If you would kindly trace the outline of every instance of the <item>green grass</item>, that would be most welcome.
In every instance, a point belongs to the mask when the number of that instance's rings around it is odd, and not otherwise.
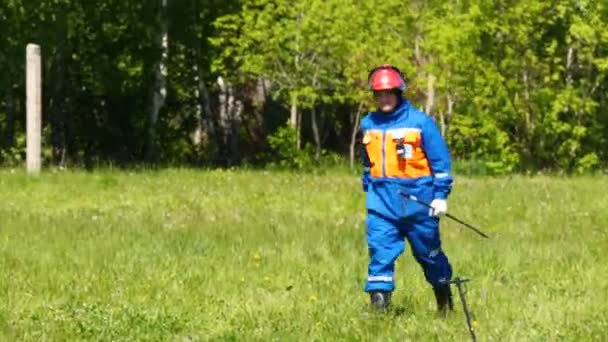
[[[368,299],[363,290],[367,267],[364,200],[357,175],[339,174],[311,175],[284,173],[170,170],[159,172],[46,173],[36,178],[0,170],[0,341],[148,340],[155,341],[465,341],[469,338],[459,298],[454,298],[458,311],[446,320],[436,318],[434,298],[408,248],[397,263],[397,288],[393,303],[405,313],[385,316],[371,315],[365,309]],[[605,340],[608,329],[608,177],[548,178],[457,178],[448,211],[482,227],[493,237],[487,241],[447,219],[442,222],[442,239],[456,274],[472,278],[466,297],[476,321],[479,341],[557,341]]]

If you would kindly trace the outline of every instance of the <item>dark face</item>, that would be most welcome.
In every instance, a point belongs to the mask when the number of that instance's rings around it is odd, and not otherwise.
[[[375,93],[375,96],[377,107],[380,111],[388,113],[394,110],[398,104],[399,100],[397,94],[392,91],[389,90],[385,91],[380,91]]]

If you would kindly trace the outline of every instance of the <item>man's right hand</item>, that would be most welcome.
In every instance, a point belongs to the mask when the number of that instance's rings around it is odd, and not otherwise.
[[[430,203],[431,208],[429,210],[429,215],[432,216],[439,217],[445,215],[447,212],[447,201],[443,199],[435,199]]]

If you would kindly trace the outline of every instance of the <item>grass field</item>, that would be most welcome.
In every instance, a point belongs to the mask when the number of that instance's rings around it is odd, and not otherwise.
[[[75,172],[47,173],[37,178],[0,170],[0,294],[0,341],[134,341],[466,341],[469,337],[459,298],[454,298],[458,310],[446,320],[436,318],[434,298],[408,248],[397,263],[397,290],[393,301],[401,313],[382,316],[367,313],[368,297],[362,292],[367,270],[364,199],[358,176],[341,173],[310,175],[284,173],[168,170],[159,172]],[[510,178],[457,178],[448,211],[485,229],[493,238],[487,241],[451,221],[442,220],[442,239],[456,275],[472,278],[467,295],[480,341],[606,341],[608,337],[608,177],[555,178],[518,176]]]

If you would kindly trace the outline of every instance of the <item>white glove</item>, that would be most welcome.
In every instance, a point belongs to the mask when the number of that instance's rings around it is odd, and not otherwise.
[[[429,215],[437,217],[445,215],[447,212],[447,201],[443,199],[434,199],[430,204],[432,208],[429,209]]]

